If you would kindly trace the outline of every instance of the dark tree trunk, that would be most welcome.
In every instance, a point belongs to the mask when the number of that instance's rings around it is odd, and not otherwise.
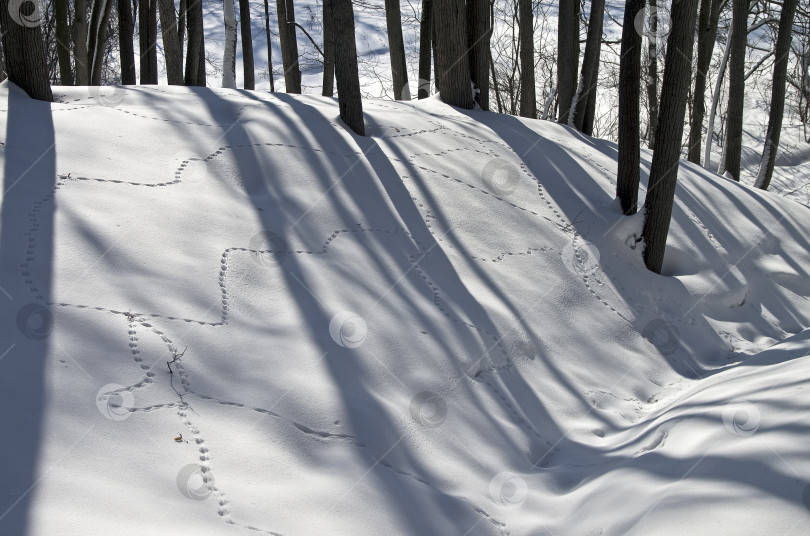
[[[570,106],[577,87],[577,74],[579,58],[579,41],[578,0],[561,0],[559,8],[558,29],[557,83],[558,93],[558,122],[568,125]]]
[[[747,21],[749,9],[749,0],[732,0],[732,31],[729,66],[729,86],[727,116],[727,133],[725,149],[725,169],[736,181],[740,180],[744,95],[745,58],[747,39]]]
[[[520,80],[520,115],[523,117],[536,118],[536,98],[534,74],[534,44],[532,0],[518,0],[518,8],[520,52],[520,65],[521,69]]]
[[[189,0],[187,4],[186,16],[187,24],[188,36],[184,82],[188,86],[206,86],[204,47],[204,37],[202,4],[201,0]]]
[[[73,85],[73,76],[70,57],[70,44],[68,18],[68,0],[54,0],[54,9],[57,53],[60,73],[60,83],[64,86],[69,86]]]
[[[158,0],[163,41],[164,55],[166,64],[168,83],[171,85],[183,85],[183,74],[181,52],[181,45],[177,33],[177,23],[175,15],[174,0]]]
[[[778,148],[785,103],[785,90],[792,32],[793,20],[797,5],[797,0],[784,0],[780,20],[775,50],[775,57],[774,72],[772,82],[772,93],[769,122],[766,134],[761,162],[755,186],[764,190],[768,189],[774,169],[776,156]]]
[[[267,46],[268,60],[267,64],[268,66],[268,75],[270,86],[270,91],[275,92],[272,62],[272,45],[269,18],[269,7],[268,0],[264,0],[265,20],[265,29]]]
[[[399,0],[385,0],[386,23],[388,36],[390,63],[391,61],[393,90],[395,100],[410,100],[410,94],[408,86],[407,68],[406,64],[404,46],[400,8]]]
[[[93,6],[88,36],[88,48],[90,55],[90,84],[96,86],[101,85],[102,79],[103,62],[106,49],[106,44],[108,33],[109,20],[112,8],[113,0],[96,0]]]
[[[622,210],[625,215],[635,214],[637,210],[640,158],[640,133],[639,129],[640,107],[640,82],[642,38],[633,25],[637,14],[643,11],[645,0],[626,0],[621,43],[621,52],[619,82],[619,104],[617,195],[620,201]]]
[[[696,164],[700,164],[703,123],[705,115],[705,95],[707,87],[707,76],[715,43],[721,0],[701,0],[698,27],[697,56],[696,76],[692,101],[693,103],[689,137],[688,160]]]
[[[86,0],[75,0],[74,9],[74,57],[76,76],[76,84],[80,86],[84,86],[88,85],[90,80],[89,67],[89,60],[87,42],[87,5]]]
[[[419,75],[418,88],[418,98],[421,99],[427,98],[430,94],[431,66],[432,28],[432,0],[422,0],[422,9],[420,25]]]
[[[574,115],[574,125],[578,130],[583,131],[585,126],[589,103],[592,96],[595,104],[595,96],[597,89],[597,78],[601,47],[605,0],[592,0],[586,45],[579,85],[577,89],[576,100],[576,108],[572,111]],[[591,114],[591,127],[593,119],[593,114]]]
[[[649,117],[648,130],[649,134],[648,139],[649,147],[652,148],[655,143],[655,136],[658,118],[658,49],[657,45],[658,33],[658,25],[657,0],[649,0],[650,14],[649,20],[648,47],[648,59],[646,84],[648,103]]]
[[[324,54],[324,67],[322,87],[322,96],[333,97],[334,93],[335,63],[335,45],[333,19],[331,11],[331,4],[324,0],[323,7],[323,22],[324,44],[323,52]]]
[[[690,83],[697,7],[697,0],[680,0],[673,3],[671,14],[671,27],[668,39],[658,125],[645,203],[645,216],[642,234],[645,243],[643,255],[647,268],[656,273],[661,273],[674,199],[684,126],[687,96]]]
[[[136,72],[134,54],[134,24],[131,7],[131,0],[117,0],[119,39],[119,46],[121,70],[121,80],[123,85],[133,85],[137,83],[136,78]]]
[[[157,84],[158,80],[156,46],[157,35],[156,34],[157,18],[156,14],[157,0],[139,0],[139,7],[138,11],[139,27],[140,71],[140,81],[142,85],[149,84]]]
[[[351,0],[325,0],[331,3],[335,43],[336,72],[340,117],[346,125],[358,135],[365,135],[355,40],[355,32],[353,10]]]
[[[0,0],[0,30],[2,30],[2,46],[4,55],[6,72],[10,81],[22,89],[33,99],[52,102],[53,98],[49,82],[45,59],[44,45],[40,25],[30,27],[19,24],[13,20],[9,8],[9,0]],[[18,5],[15,9],[21,9],[23,5]]]
[[[473,107],[469,61],[467,57],[467,37],[466,10],[464,0],[439,0],[434,6],[437,46],[437,67],[436,72],[438,85],[442,99],[445,103],[462,108],[469,109]]]
[[[293,0],[277,0],[277,10],[279,25],[279,33],[281,45],[286,92],[300,94],[301,92],[301,75],[298,56],[297,42],[295,28],[294,24],[292,24],[295,20]],[[336,33],[344,34],[341,28],[337,28],[336,20],[334,26]],[[354,43],[354,36],[352,36],[352,43]],[[336,4],[333,1],[333,10]]]
[[[244,89],[251,90],[255,90],[255,84],[254,61],[252,35],[250,19],[250,11],[249,0],[239,0],[240,20],[243,57],[243,63]]]
[[[186,21],[188,4],[188,0],[180,0],[179,4],[177,20],[177,29],[178,39],[180,46],[180,52],[181,66],[183,65],[184,53],[184,46],[185,32],[187,23]]]
[[[488,0],[467,0],[468,41],[471,79],[477,91],[474,98],[482,110],[489,110],[489,61],[491,29],[490,16],[490,6]]]

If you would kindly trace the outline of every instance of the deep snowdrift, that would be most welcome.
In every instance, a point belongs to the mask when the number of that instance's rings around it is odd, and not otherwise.
[[[805,206],[725,180],[683,163],[663,277],[646,272],[633,238],[642,220],[621,217],[613,199],[616,147],[552,123],[453,109],[434,99],[415,103],[365,102],[368,138],[357,138],[340,125],[335,101],[318,97],[173,87],[102,88],[94,98],[83,88],[56,88],[59,104],[31,102],[18,89],[3,85],[2,98],[4,194],[0,222],[0,403],[5,407],[0,438],[0,532],[4,534],[233,534],[254,531],[286,535],[791,534],[800,534],[810,520],[809,451],[810,355],[810,213]]]

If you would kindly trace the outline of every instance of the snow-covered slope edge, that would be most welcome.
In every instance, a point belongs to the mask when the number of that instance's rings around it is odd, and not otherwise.
[[[340,125],[335,101],[317,97],[174,87],[102,88],[102,98],[87,98],[85,89],[57,89],[61,104],[33,103],[7,84],[2,90],[4,196],[0,221],[1,342],[0,401],[6,409],[0,436],[0,527],[3,533],[227,534],[257,531],[288,536],[318,534],[718,534],[800,533],[810,516],[808,433],[810,326],[810,224],[808,208],[683,165],[664,277],[646,272],[633,239],[641,220],[621,217],[613,200],[616,145],[586,138],[558,125],[481,112],[459,112],[434,99],[417,103],[366,102],[367,139],[355,137]]]

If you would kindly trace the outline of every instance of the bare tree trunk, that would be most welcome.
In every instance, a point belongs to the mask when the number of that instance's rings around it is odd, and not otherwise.
[[[333,17],[331,11],[331,4],[327,1],[323,1],[323,31],[324,45],[323,49],[324,57],[324,67],[322,87],[322,96],[333,97],[334,91],[335,65],[335,47]]]
[[[420,25],[419,75],[418,88],[418,98],[421,99],[427,98],[430,94],[431,66],[432,26],[432,0],[422,0],[422,9]]]
[[[140,77],[141,84],[158,84],[156,45],[156,36],[157,19],[156,14],[157,0],[139,0],[139,11],[138,15],[139,21]]]
[[[158,0],[163,41],[164,55],[166,64],[168,83],[171,85],[183,85],[183,74],[181,54],[181,47],[177,33],[177,24],[175,14],[174,0]]]
[[[720,9],[721,0],[702,0],[699,14],[697,50],[697,63],[693,99],[693,104],[689,138],[688,160],[699,165],[701,157],[702,130],[705,113],[705,96],[707,84],[707,78],[715,42]]]
[[[711,168],[711,150],[713,139],[714,122],[719,101],[722,87],[731,47],[731,38],[733,34],[733,28],[730,28],[728,33],[726,46],[717,77],[715,88],[713,94],[712,103],[708,121],[707,132],[707,138],[706,142],[703,166],[706,170]]]
[[[300,94],[301,92],[301,75],[298,57],[297,41],[295,30],[295,26],[291,23],[295,21],[294,8],[293,0],[277,0],[277,13],[279,24],[279,33],[281,45],[286,92]],[[341,29],[337,28],[336,22],[334,26],[336,32],[342,33]],[[352,42],[354,42],[354,36],[352,36]],[[335,3],[332,3],[334,9]]]
[[[237,42],[237,26],[234,5],[234,0],[224,0],[225,47],[223,57],[223,64],[222,87],[236,89],[235,74],[235,59]]]
[[[440,0],[434,5],[437,45],[437,53],[438,67],[436,71],[438,85],[442,99],[445,103],[462,108],[471,109],[474,103],[472,95],[469,62],[467,56],[467,37],[466,10],[464,0]]]
[[[24,25],[19,23],[12,18],[12,11],[22,9],[23,4],[15,6],[10,4],[9,0],[0,0],[0,29],[2,33],[2,45],[5,61],[5,66],[9,81],[20,87],[33,99],[52,102],[53,98],[49,82],[45,59],[45,53],[40,25]],[[26,12],[14,12],[15,17],[24,16]]]
[[[58,58],[61,85],[65,86],[69,86],[73,85],[73,76],[70,58],[70,44],[68,18],[68,0],[54,0],[54,10],[57,54]]]
[[[186,25],[186,21],[188,5],[188,0],[180,0],[179,4],[177,20],[177,29],[178,39],[180,46],[180,53],[181,67],[183,66],[184,54],[184,42]]]
[[[572,100],[572,105],[571,113],[573,117],[569,116],[569,125],[573,121],[573,126],[583,132],[589,102],[592,96],[596,98],[598,67],[600,57],[605,0],[593,0],[591,4],[586,45],[579,85],[575,96]]]
[[[731,51],[729,65],[729,87],[727,117],[727,134],[725,150],[725,171],[732,176],[734,180],[739,181],[740,177],[744,97],[745,58],[747,38],[747,21],[749,9],[749,0],[732,0],[732,26]]]
[[[131,0],[117,0],[119,39],[119,47],[121,70],[121,80],[123,85],[132,85],[136,84],[136,75],[134,53],[134,23],[131,8]]]
[[[775,50],[775,57],[774,72],[772,82],[772,93],[769,122],[764,143],[763,153],[755,187],[767,190],[771,180],[775,164],[775,160],[778,148],[785,103],[785,90],[792,32],[793,20],[797,5],[797,0],[784,0],[780,20]]]
[[[520,115],[523,117],[536,118],[536,95],[534,73],[534,38],[533,27],[534,21],[532,5],[532,0],[518,0],[519,20],[520,60],[521,71],[520,80]]]
[[[74,9],[74,56],[76,75],[76,84],[80,86],[85,86],[89,84],[89,60],[87,44],[87,5],[86,0],[75,0]]]
[[[359,135],[365,135],[357,59],[353,10],[351,0],[324,0],[331,3],[335,43],[336,72],[340,117],[346,125]]]
[[[640,134],[639,130],[641,53],[642,41],[640,34],[635,30],[634,22],[638,13],[643,12],[645,0],[626,0],[621,43],[621,52],[619,82],[619,104],[617,193],[624,215],[631,215],[637,213],[637,206],[640,168]]]
[[[490,47],[490,39],[492,30],[490,20],[490,6],[488,0],[467,0],[468,41],[471,79],[477,91],[474,98],[482,110],[489,110],[489,78],[488,67]]]
[[[648,145],[651,149],[655,144],[655,137],[659,113],[658,108],[658,54],[657,50],[658,28],[657,0],[649,0],[649,8],[650,12],[649,21],[648,46],[648,54],[647,77],[646,84],[649,114],[649,136]]]
[[[206,86],[204,39],[202,0],[188,0],[186,15],[188,34],[188,38],[184,81],[187,86]]]
[[[410,100],[410,94],[408,86],[408,81],[403,38],[401,17],[399,0],[384,0],[390,59],[392,74],[392,80],[395,100]]]
[[[102,73],[104,57],[108,35],[109,20],[112,8],[113,0],[96,0],[93,7],[88,37],[88,48],[91,55],[90,60],[90,65],[91,69],[90,74],[91,78],[90,83],[95,86],[102,84]]]
[[[577,10],[579,0],[562,0],[559,5],[558,34],[557,77],[558,99],[558,122],[568,125],[570,106],[576,90],[577,82],[577,74],[579,59],[579,24]]]
[[[644,245],[643,256],[647,269],[661,274],[676,187],[684,125],[687,95],[691,79],[691,70],[697,9],[697,0],[680,0],[672,4],[670,33],[668,38],[659,118],[655,138],[655,143],[645,203],[645,216],[642,234]]]
[[[255,90],[255,77],[254,66],[253,45],[250,18],[250,11],[249,0],[239,0],[241,30],[243,59],[243,65],[244,89],[251,90]]]

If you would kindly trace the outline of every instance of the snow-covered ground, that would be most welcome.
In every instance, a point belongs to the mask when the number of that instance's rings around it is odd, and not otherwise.
[[[647,272],[634,239],[642,220],[621,217],[614,198],[616,146],[552,123],[450,108],[434,98],[417,102],[365,101],[367,138],[356,137],[341,125],[335,101],[323,97],[178,87],[103,88],[92,98],[85,88],[55,88],[58,104],[35,102],[5,82],[0,88],[0,157],[4,178],[0,234],[0,534],[279,534],[283,535],[804,534],[810,517],[810,360],[810,220],[807,207],[682,164],[664,275]]]

